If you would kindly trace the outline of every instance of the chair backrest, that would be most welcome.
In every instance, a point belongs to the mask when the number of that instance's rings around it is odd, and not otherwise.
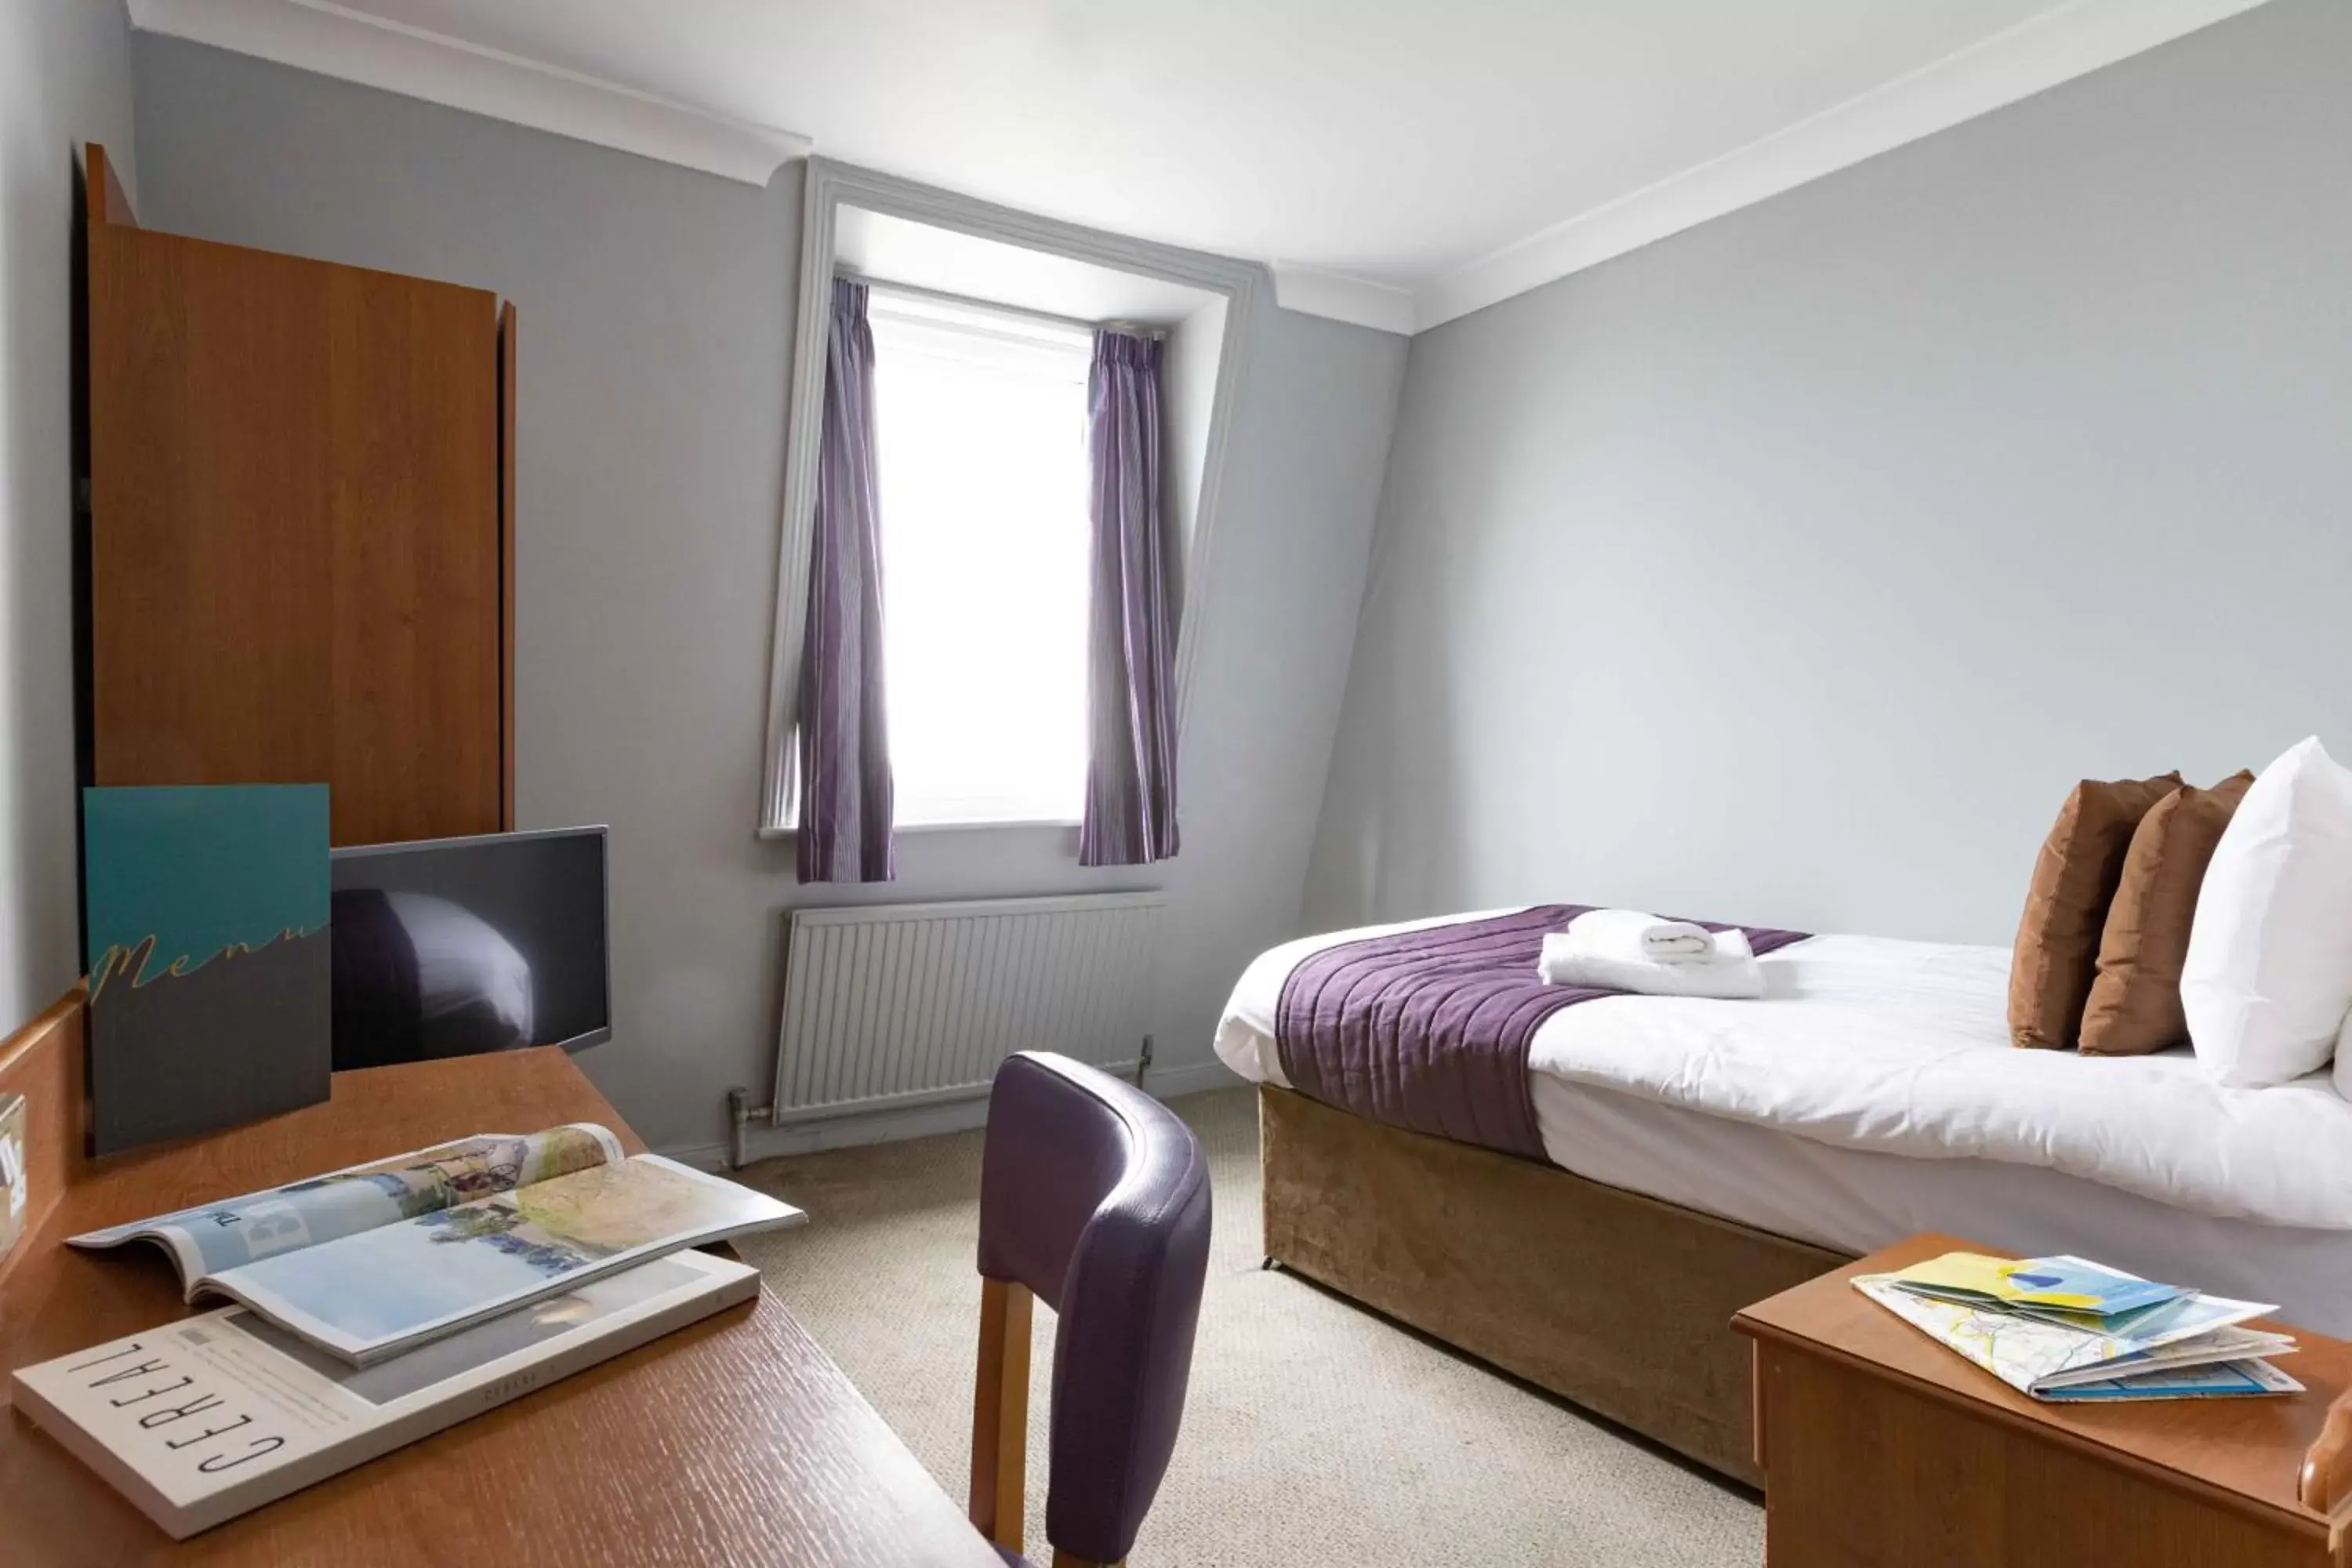
[[[1205,1273],[1211,1226],[1211,1193],[1205,1157],[1189,1127],[1131,1085],[1063,1057],[1024,1052],[1007,1059],[994,1079],[984,1152],[978,1257],[984,1285],[979,1393],[975,1403],[972,1519],[1001,1545],[1020,1551],[1030,1293],[1058,1312],[1052,1394],[1046,1533],[1059,1562],[1116,1563],[1124,1559],[1165,1472],[1181,1422]]]

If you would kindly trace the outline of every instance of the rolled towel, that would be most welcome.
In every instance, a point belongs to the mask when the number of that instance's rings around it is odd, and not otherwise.
[[[1760,999],[1765,994],[1764,974],[1743,931],[1723,932],[1715,939],[1718,957],[1707,963],[1665,963],[1625,958],[1594,951],[1572,931],[1545,936],[1538,966],[1544,984],[1622,991],[1643,995],[1701,997],[1723,999]]]
[[[1598,955],[1647,962],[1706,962],[1716,958],[1716,938],[1706,928],[1689,921],[1664,920],[1654,915],[1630,910],[1608,909],[1591,910],[1571,920],[1567,930],[1581,938],[1582,950]]]

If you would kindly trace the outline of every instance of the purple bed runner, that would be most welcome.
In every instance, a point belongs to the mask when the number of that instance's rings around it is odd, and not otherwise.
[[[1621,992],[1544,984],[1536,972],[1543,936],[1561,931],[1590,906],[1552,904],[1502,916],[1346,942],[1317,952],[1295,966],[1284,984],[1277,1012],[1276,1043],[1285,1075],[1304,1094],[1369,1120],[1538,1159],[1544,1158],[1527,1069],[1532,1037],[1543,1021],[1563,1007]],[[1758,955],[1800,942],[1808,933],[1742,926]],[[1734,928],[1718,922],[1698,922],[1717,932]]]

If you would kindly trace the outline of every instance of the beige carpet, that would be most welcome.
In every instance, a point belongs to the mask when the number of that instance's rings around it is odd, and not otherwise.
[[[1231,1089],[1174,1102],[1201,1135],[1212,1159],[1216,1231],[1182,1436],[1173,1463],[1131,1559],[1138,1568],[1295,1568],[1298,1565],[1561,1564],[1636,1568],[1759,1564],[1762,1513],[1750,1499],[1596,1421],[1286,1274],[1260,1269],[1255,1102],[1249,1091]],[[807,1209],[806,1227],[743,1244],[745,1254],[955,1499],[965,1496],[979,1290],[973,1262],[980,1133],[761,1162],[742,1177]],[[1040,1307],[1033,1403],[1030,1547],[1041,1544],[1051,1317]]]

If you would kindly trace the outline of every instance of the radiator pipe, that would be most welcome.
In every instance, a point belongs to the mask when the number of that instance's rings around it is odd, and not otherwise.
[[[774,1103],[752,1106],[749,1089],[737,1085],[726,1092],[729,1130],[726,1159],[729,1171],[740,1170],[747,1163],[747,1135],[751,1125],[775,1126],[779,1119]],[[1152,1036],[1144,1036],[1139,1055],[1133,1064],[1133,1080],[1138,1089],[1147,1089],[1146,1081],[1152,1064],[1154,1043]],[[986,1084],[941,1092],[951,1098],[985,1095],[988,1091]],[[803,1113],[796,1112],[787,1120],[799,1120]]]
[[[749,1126],[756,1120],[764,1123],[772,1120],[773,1104],[751,1107],[750,1090],[738,1085],[730,1089],[726,1095],[729,1116],[728,1169],[740,1170],[746,1163],[746,1142]]]

